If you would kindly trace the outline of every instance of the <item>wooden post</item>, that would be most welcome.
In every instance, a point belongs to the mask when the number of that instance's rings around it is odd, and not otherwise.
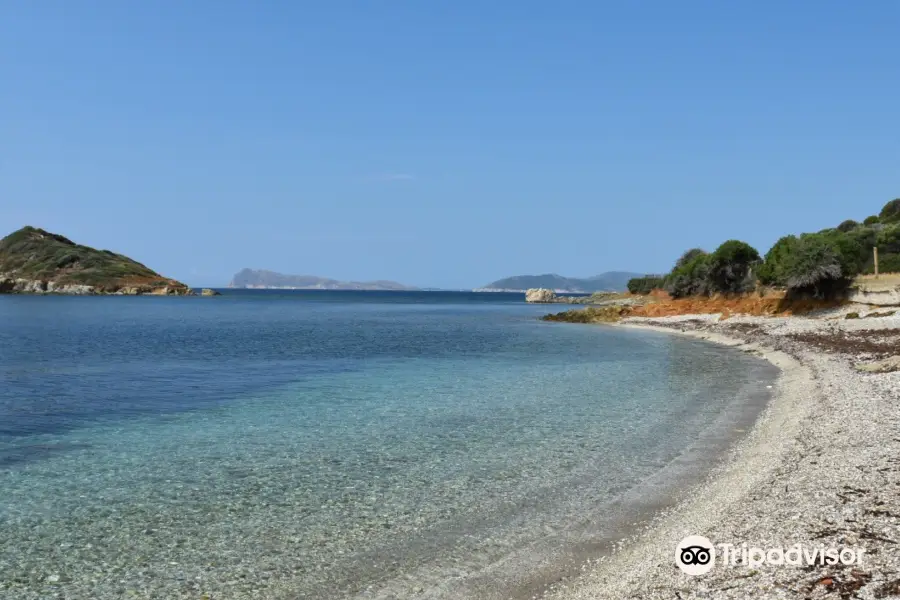
[[[874,258],[874,276],[877,280],[879,274],[878,259],[878,251],[877,246],[873,248]]]

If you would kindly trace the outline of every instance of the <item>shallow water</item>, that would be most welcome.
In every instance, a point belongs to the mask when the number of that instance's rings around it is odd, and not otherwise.
[[[514,569],[517,560],[541,561],[543,578],[557,556],[572,557],[571,547],[592,548],[610,534],[613,518],[635,491],[669,472],[676,478],[698,470],[761,406],[775,369],[756,358],[694,340],[648,332],[539,322],[547,307],[524,305],[520,295],[445,293],[282,292],[247,291],[211,298],[126,298],[0,297],[0,597],[147,598],[326,598],[484,595],[529,587],[528,569]]]

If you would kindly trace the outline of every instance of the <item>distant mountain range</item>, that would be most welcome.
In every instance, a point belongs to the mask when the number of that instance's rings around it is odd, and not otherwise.
[[[312,289],[335,290],[416,290],[417,288],[390,281],[347,282],[315,276],[303,275],[289,275],[266,270],[243,269],[237,273],[229,284],[228,288],[275,289]]]
[[[632,278],[645,276],[640,273],[612,271],[587,278],[581,278],[565,277],[557,274],[525,275],[505,278],[491,283],[475,291],[522,291],[532,288],[545,288],[559,291],[587,293],[605,291],[625,291],[627,282]]]

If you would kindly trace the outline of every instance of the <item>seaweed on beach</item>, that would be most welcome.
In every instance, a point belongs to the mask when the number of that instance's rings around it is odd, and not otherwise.
[[[751,334],[764,333],[765,329],[760,325],[752,323],[727,323],[726,325],[730,331],[731,330],[744,334]]]
[[[809,345],[821,351],[853,355],[870,355],[874,358],[884,358],[900,354],[900,334],[895,330],[858,330],[850,332],[818,333],[807,332],[787,334],[785,337],[794,341]]]
[[[900,578],[887,582],[876,588],[874,592],[874,598],[885,598],[889,597],[900,596]]]

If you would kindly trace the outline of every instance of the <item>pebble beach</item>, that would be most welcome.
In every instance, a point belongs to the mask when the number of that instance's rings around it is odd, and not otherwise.
[[[640,318],[625,319],[621,326],[656,328],[732,346],[765,357],[782,370],[772,401],[749,433],[703,483],[688,491],[676,506],[637,526],[631,536],[617,544],[615,552],[583,567],[583,576],[557,583],[545,597],[553,600],[691,598],[851,598],[876,599],[900,596],[900,372],[864,372],[900,351],[900,316],[852,306],[807,317],[780,318],[737,316],[721,321],[719,315],[687,315],[654,319]],[[703,535],[714,543],[766,548],[795,546],[865,549],[856,565],[780,565],[716,564],[706,575],[685,575],[675,564],[675,546],[688,535]],[[863,318],[845,318],[854,311]]]

